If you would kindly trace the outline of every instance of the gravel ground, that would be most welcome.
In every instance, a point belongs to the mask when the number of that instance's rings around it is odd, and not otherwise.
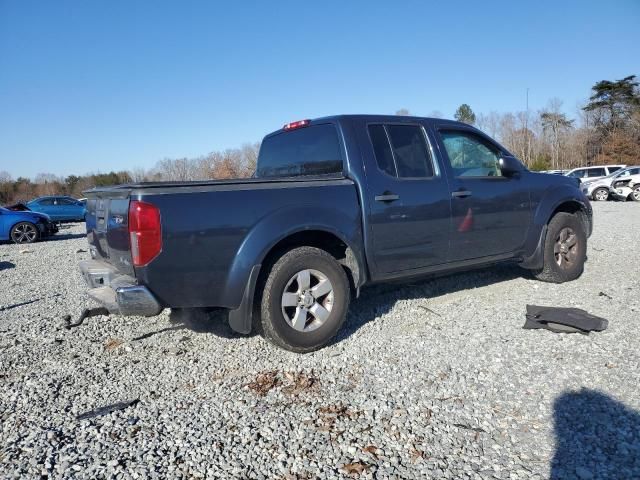
[[[76,316],[90,303],[75,263],[88,257],[82,224],[60,232],[57,239],[28,247],[0,244],[0,478],[283,478],[570,478],[640,478],[640,437],[639,292],[640,203],[595,203],[595,231],[589,243],[587,271],[579,280],[563,285],[544,284],[527,278],[517,267],[502,267],[405,285],[386,285],[369,288],[352,304],[346,329],[335,344],[311,355],[297,355],[277,349],[258,336],[233,335],[220,313],[181,314],[167,311],[155,318],[94,317],[72,330],[64,329],[64,315]],[[579,307],[611,320],[607,331],[586,336],[522,329],[526,303]],[[98,410],[109,405],[116,411]]]

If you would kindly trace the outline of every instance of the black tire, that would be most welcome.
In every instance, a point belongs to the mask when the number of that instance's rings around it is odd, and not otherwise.
[[[609,196],[609,190],[608,188],[604,188],[600,187],[602,188],[597,188],[592,194],[592,199],[595,201],[604,201],[608,200]]]
[[[630,199],[634,201],[640,201],[640,185],[636,185],[635,187],[634,185],[632,192],[629,196],[629,200]]]
[[[540,280],[555,283],[561,283],[577,279],[583,273],[586,256],[587,237],[581,220],[575,215],[561,212],[557,214],[549,221],[544,248],[543,268],[533,274]]]
[[[13,242],[17,244],[32,243],[36,241],[40,238],[40,233],[36,225],[30,222],[19,222],[12,227],[10,231],[10,238]]]
[[[328,344],[336,335],[344,323],[348,309],[350,294],[350,285],[345,271],[333,256],[323,250],[313,247],[298,247],[287,252],[275,262],[268,272],[264,285],[261,301],[260,329],[263,335],[275,345],[294,352],[303,353],[316,350]],[[311,274],[309,288],[304,290],[311,295],[311,299],[296,292],[287,295],[298,295],[298,302],[315,302],[308,307],[303,303],[296,306],[282,306],[285,302],[285,292],[289,292],[293,289],[301,290],[296,276],[304,271],[316,272]],[[319,295],[317,299],[311,294],[314,289],[314,275],[322,275],[332,288],[331,294]],[[319,320],[311,310],[323,301],[322,308],[329,313],[325,320]],[[293,328],[298,318],[298,325],[305,325],[306,332]]]

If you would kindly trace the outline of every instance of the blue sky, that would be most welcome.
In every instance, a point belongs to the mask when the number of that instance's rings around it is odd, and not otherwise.
[[[526,87],[530,88],[530,109],[542,108],[551,97],[559,97],[571,116],[596,81],[640,74],[639,34],[640,0],[580,1],[401,1],[244,2],[240,1],[58,1],[0,0],[0,170],[7,170],[15,177],[47,172],[64,175],[152,166],[163,157],[195,156],[257,140],[288,121],[339,113],[391,113],[406,107],[415,115],[426,115],[437,109],[450,118],[459,104],[468,102],[476,112],[524,110]]]

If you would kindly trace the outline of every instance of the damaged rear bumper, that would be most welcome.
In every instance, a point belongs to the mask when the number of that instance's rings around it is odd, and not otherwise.
[[[163,307],[154,296],[145,286],[137,284],[135,279],[127,275],[123,275],[110,265],[98,260],[86,260],[79,263],[80,270],[89,288],[88,292],[89,296],[108,309],[110,313],[131,316],[156,316],[162,311]]]

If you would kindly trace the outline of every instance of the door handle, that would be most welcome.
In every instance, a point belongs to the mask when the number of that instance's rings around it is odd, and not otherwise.
[[[384,194],[375,196],[375,201],[386,202],[391,202],[395,201],[399,199],[399,197],[397,194],[393,194],[389,192],[385,192]]]
[[[468,190],[458,190],[453,192],[452,192],[451,196],[454,198],[464,198],[468,197],[472,195],[472,192]]]

